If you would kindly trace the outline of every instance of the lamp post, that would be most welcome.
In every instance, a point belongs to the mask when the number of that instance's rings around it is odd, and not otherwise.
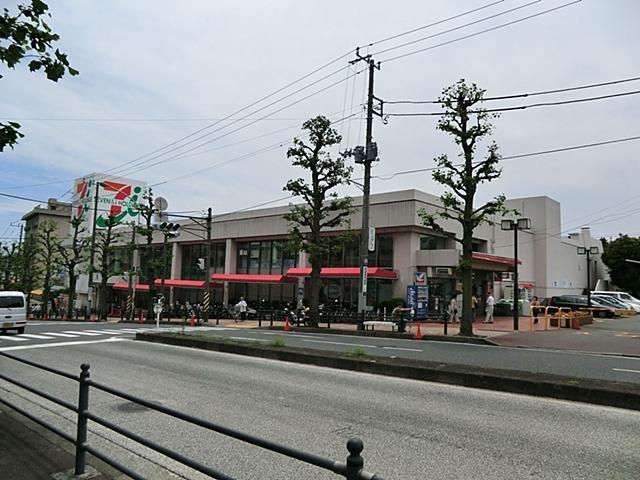
[[[591,308],[591,287],[590,285],[591,281],[590,268],[590,256],[599,254],[599,250],[597,246],[590,247],[577,247],[577,251],[578,255],[586,255],[587,263],[587,285],[586,283],[587,291],[587,296],[588,308]]]
[[[501,220],[501,229],[506,231],[509,230],[513,230],[514,234],[514,267],[513,290],[513,324],[514,330],[519,330],[519,294],[518,271],[518,230],[529,230],[531,227],[531,222],[529,218],[521,218],[516,220],[507,219]]]

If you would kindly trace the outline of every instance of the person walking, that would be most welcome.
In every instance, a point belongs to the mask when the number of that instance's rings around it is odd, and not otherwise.
[[[239,302],[235,306],[240,315],[240,321],[244,321],[246,320],[247,308],[247,304],[243,297],[240,297],[240,298]]]
[[[492,295],[489,291],[488,296],[486,302],[486,315],[484,323],[493,323],[494,321],[493,314],[495,301],[493,296]]]
[[[476,318],[477,312],[478,303],[478,299],[476,295],[474,294],[473,293],[471,302],[472,310],[472,322],[474,322]]]
[[[534,324],[537,324],[539,320],[538,317],[539,311],[540,313],[540,308],[541,304],[537,296],[534,296],[531,301],[530,303],[530,307],[532,315],[534,318]]]
[[[451,319],[451,323],[458,323],[459,320],[458,315],[458,307],[455,295],[452,295],[451,300],[449,306],[449,315]]]

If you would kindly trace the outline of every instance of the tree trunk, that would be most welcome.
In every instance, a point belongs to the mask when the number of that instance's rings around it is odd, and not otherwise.
[[[69,320],[73,319],[74,313],[74,306],[76,295],[76,287],[77,279],[75,273],[71,273],[70,269],[69,278],[69,298],[67,308],[67,319]]]
[[[459,335],[463,336],[473,336],[472,289],[473,276],[472,263],[472,244],[470,234],[468,238],[463,238],[462,275],[463,294],[462,311],[461,323]]]
[[[320,288],[321,288],[320,275],[321,266],[318,261],[316,264],[312,263],[312,269],[310,279],[310,288],[311,292],[310,299],[310,317],[308,321],[309,326],[316,327],[318,326],[319,312]]]

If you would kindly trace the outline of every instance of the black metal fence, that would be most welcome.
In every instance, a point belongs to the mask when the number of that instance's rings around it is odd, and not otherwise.
[[[364,445],[359,438],[352,438],[347,443],[348,455],[345,462],[339,462],[226,427],[138,397],[94,381],[90,377],[90,364],[81,364],[81,374],[78,376],[5,353],[0,351],[1,356],[48,372],[78,382],[79,390],[77,406],[72,404],[5,375],[0,372],[0,379],[4,380],[69,410],[77,413],[77,429],[74,437],[1,397],[0,402],[75,445],[75,475],[85,474],[87,452],[135,480],[146,480],[141,475],[92,446],[87,440],[87,427],[90,420],[193,469],[205,474],[214,479],[233,480],[233,477],[137,434],[89,411],[90,388],[93,388],[206,429],[326,470],[334,473],[348,480],[384,480],[380,476],[364,471],[364,460],[361,454]]]

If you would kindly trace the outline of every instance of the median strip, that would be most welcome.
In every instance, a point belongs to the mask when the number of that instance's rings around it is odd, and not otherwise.
[[[285,346],[286,340],[268,343],[251,340],[242,341],[202,334],[189,335],[174,333],[137,333],[137,340],[237,354],[367,373],[507,392],[591,403],[635,410],[640,410],[640,390],[637,384],[602,380],[578,378],[530,372],[485,368],[472,365],[463,365],[402,358],[390,358],[371,355],[362,348],[370,345],[346,344],[354,349],[350,352],[333,352],[311,349]]]

